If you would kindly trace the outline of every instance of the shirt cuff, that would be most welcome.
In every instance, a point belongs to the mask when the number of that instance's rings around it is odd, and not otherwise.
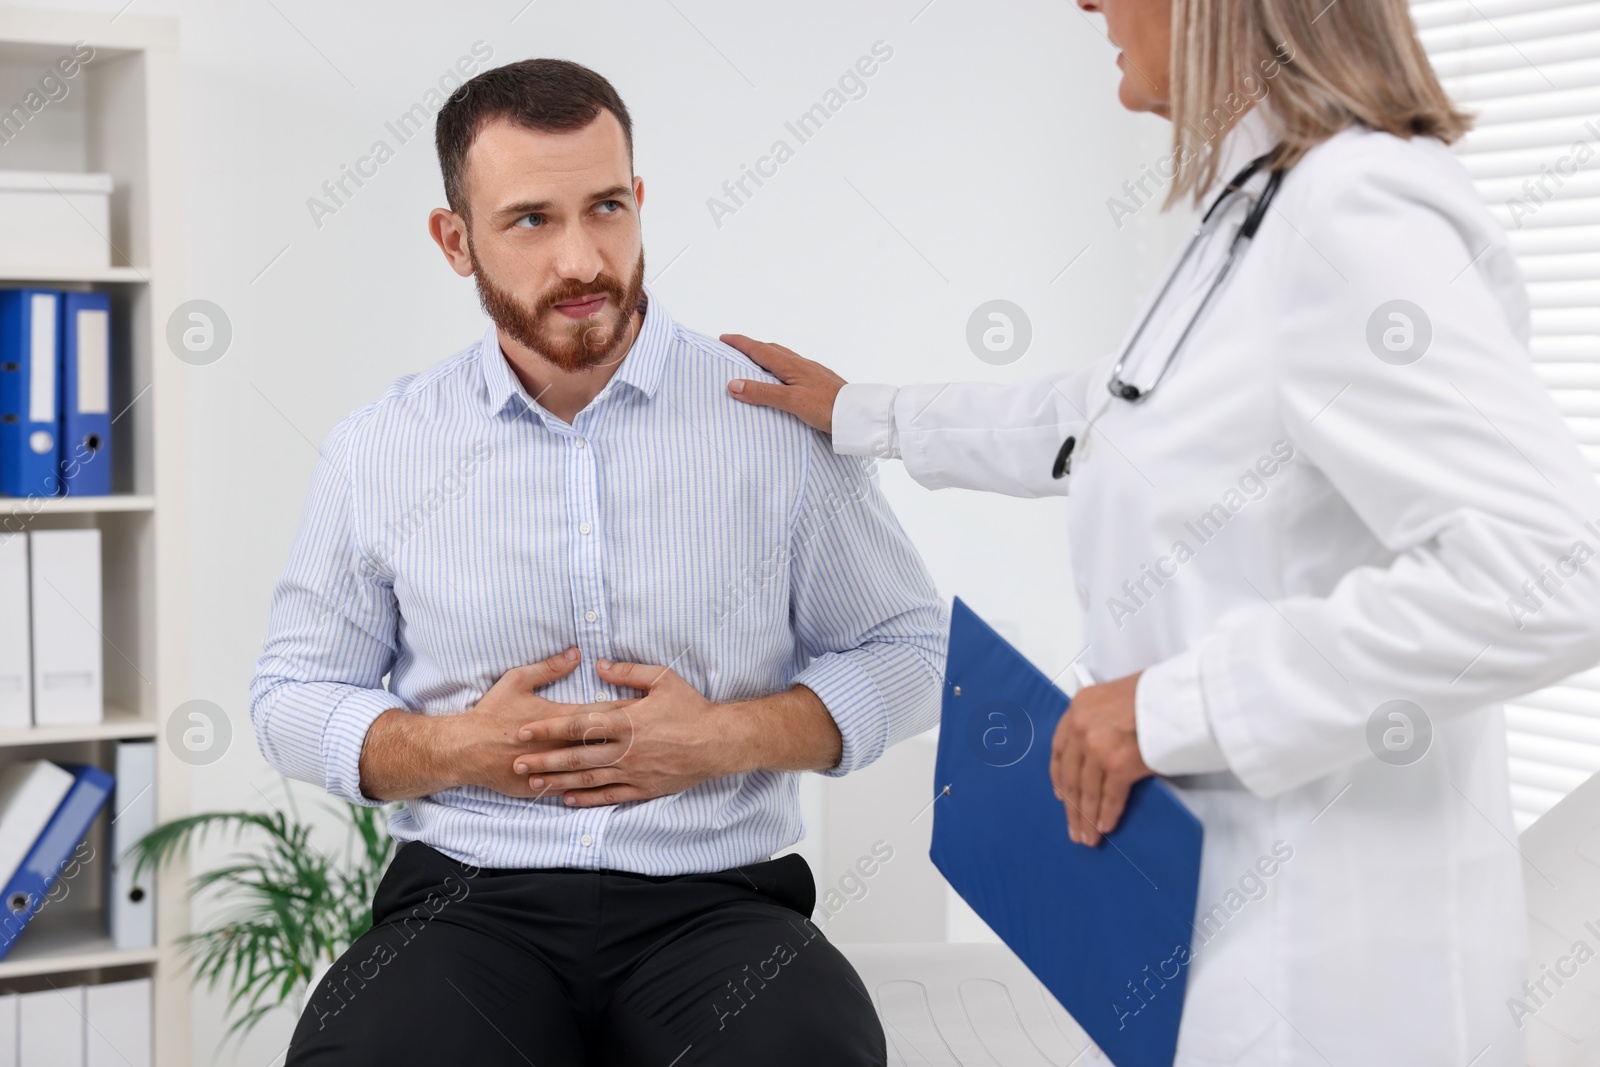
[[[793,684],[805,685],[820,699],[839,729],[843,743],[840,761],[836,767],[820,772],[827,776],[839,777],[871,764],[888,748],[889,710],[876,683],[866,671],[845,654],[830,652],[815,659],[792,680]]]
[[[1199,651],[1192,649],[1143,671],[1136,686],[1136,728],[1139,750],[1145,764],[1158,774],[1169,776],[1205,773],[1228,770],[1227,760],[1217,743],[1207,716],[1200,674]]]
[[[369,798],[360,789],[360,758],[366,735],[373,721],[385,711],[401,706],[394,696],[382,690],[353,689],[331,712],[324,727],[322,744],[326,792],[353,804],[370,807],[380,806],[388,802]]]
[[[844,385],[837,394],[832,413],[832,442],[834,453],[841,455],[871,456],[886,459],[898,458],[899,450],[894,418],[894,406],[899,387],[880,384],[853,383]]]

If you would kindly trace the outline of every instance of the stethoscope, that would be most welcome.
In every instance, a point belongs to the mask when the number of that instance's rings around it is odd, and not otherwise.
[[[1180,259],[1122,351],[1111,372],[1107,387],[1112,396],[1134,404],[1147,399],[1164,377],[1184,343],[1258,230],[1285,174],[1285,169],[1273,170],[1261,194],[1232,240],[1226,258],[1181,334],[1167,355],[1154,379],[1142,389],[1121,378],[1124,364],[1199,244],[1213,232],[1225,215],[1219,209],[1242,191],[1242,186],[1277,154],[1275,149],[1254,159],[1231,180],[1206,212]]]
[[[1278,153],[1277,147],[1253,160],[1231,179],[1206,212],[1182,255],[1121,352],[1110,373],[1107,388],[1113,399],[1121,399],[1133,404],[1148,399],[1165,375],[1198,321],[1256,234],[1286,173],[1286,169],[1276,169],[1271,172],[1262,192],[1232,240],[1224,262],[1152,381],[1142,389],[1122,379],[1124,364],[1200,243],[1211,236],[1226,215],[1222,208],[1242,192],[1243,186]],[[1052,477],[1058,480],[1070,471],[1076,436],[1069,436],[1063,443],[1052,464]],[[1107,408],[1103,407],[1087,424],[1084,439]]]

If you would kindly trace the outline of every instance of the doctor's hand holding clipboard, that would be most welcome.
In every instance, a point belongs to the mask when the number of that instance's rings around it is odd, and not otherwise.
[[[1112,354],[1019,384],[854,385],[782,346],[724,337],[777,379],[730,382],[731,397],[788,411],[831,435],[836,453],[898,458],[917,482],[1034,497],[1071,494],[1068,533],[1091,669],[1107,681],[1079,692],[1054,739],[1051,769],[1075,841],[1092,845],[1114,826],[1133,781],[1161,774],[1205,826],[1195,953],[1176,1063],[1309,1067],[1335,1063],[1522,1067],[1522,1035],[1504,1006],[1526,979],[1526,921],[1508,788],[1502,703],[1600,661],[1600,567],[1579,568],[1534,614],[1508,615],[1506,599],[1591,538],[1600,492],[1528,354],[1529,300],[1507,240],[1448,147],[1471,126],[1436,79],[1402,0],[1082,0],[1119,49],[1121,105],[1172,119],[1171,200],[1191,198],[1204,218]]]
[[[1155,773],[1140,756],[1133,710],[1139,671],[1101,686],[1080,660],[1072,665],[1078,686],[1069,714],[1062,717],[1055,730],[1051,752],[1051,778],[1058,797],[1067,805],[1068,830],[1072,841],[1092,847],[1117,826],[1134,783]]]

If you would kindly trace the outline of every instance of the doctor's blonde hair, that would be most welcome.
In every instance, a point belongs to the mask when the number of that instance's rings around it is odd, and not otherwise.
[[[1291,167],[1313,147],[1354,123],[1405,137],[1428,135],[1452,144],[1470,128],[1472,118],[1453,106],[1435,74],[1417,36],[1406,0],[1172,0],[1170,103],[1176,176],[1166,201],[1169,207],[1187,195],[1197,200],[1217,180],[1222,136],[1249,105],[1264,103],[1284,144],[1273,168]]]

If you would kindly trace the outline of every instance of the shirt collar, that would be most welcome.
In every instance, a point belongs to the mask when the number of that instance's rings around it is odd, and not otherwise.
[[[641,302],[645,308],[644,319],[638,335],[611,380],[596,399],[605,396],[618,383],[636,390],[647,398],[655,397],[664,375],[672,329],[672,320],[659,300],[645,287]],[[490,411],[496,415],[515,399],[530,410],[537,410],[534,402],[512,369],[500,347],[497,327],[491,321],[479,346],[479,357]]]

